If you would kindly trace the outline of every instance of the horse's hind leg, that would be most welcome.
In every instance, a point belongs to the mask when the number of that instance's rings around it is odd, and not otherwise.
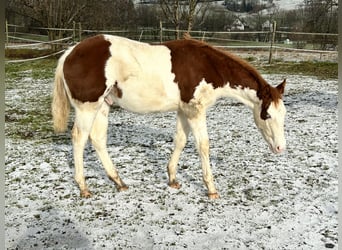
[[[179,111],[177,115],[176,134],[175,132],[174,143],[174,150],[172,154],[168,164],[169,186],[173,188],[180,188],[180,184],[176,181],[176,175],[177,167],[181,153],[185,146],[189,132],[190,127],[189,126],[187,119],[182,111]]]
[[[89,197],[92,195],[87,186],[85,181],[84,172],[84,164],[83,159],[84,153],[84,149],[89,136],[90,131],[92,126],[96,111],[89,111],[85,112],[80,109],[76,108],[76,113],[75,122],[72,131],[73,153],[74,153],[75,175],[75,180],[79,185],[81,197]]]
[[[118,173],[111,160],[108,153],[106,143],[107,145],[107,138],[108,120],[109,106],[104,103],[101,107],[95,118],[92,129],[90,134],[90,138],[93,145],[105,169],[107,174],[111,180],[115,183],[119,191],[127,190],[128,188],[118,175]]]

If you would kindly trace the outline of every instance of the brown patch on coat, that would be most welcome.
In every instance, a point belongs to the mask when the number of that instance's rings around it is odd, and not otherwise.
[[[122,90],[118,87],[118,83],[116,80],[112,90],[113,93],[116,97],[121,98],[122,96]]]
[[[82,102],[96,102],[98,99],[104,92],[106,88],[106,80],[104,71],[106,62],[110,56],[109,46],[112,44],[109,41],[105,40],[103,35],[99,35],[97,36],[91,37],[84,40],[77,45],[66,58],[63,67],[64,76],[69,89],[73,98]]]
[[[263,101],[262,108],[266,112],[271,102],[280,99],[281,95],[277,89],[269,85],[262,77],[254,67],[242,59],[230,53],[213,47],[203,42],[187,38],[188,39],[169,41],[162,44],[170,49],[171,53],[172,71],[175,75],[175,81],[178,85],[181,95],[181,100],[187,103],[192,99],[196,88],[203,78],[215,88],[224,87],[227,83],[233,88],[239,87],[253,89],[257,91],[258,98]]]

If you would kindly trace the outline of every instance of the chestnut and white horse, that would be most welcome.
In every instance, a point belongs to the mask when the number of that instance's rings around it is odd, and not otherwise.
[[[180,155],[186,143],[189,132],[193,133],[200,158],[203,172],[203,179],[208,191],[208,197],[214,199],[219,197],[214,182],[209,160],[209,143],[206,124],[206,111],[220,97],[231,97],[240,101],[253,110],[255,123],[272,151],[277,154],[285,150],[284,121],[286,110],[282,100],[285,86],[285,80],[276,87],[270,86],[251,65],[239,58],[202,42],[191,39],[174,40],[157,45],[143,43],[120,37],[108,35],[99,35],[86,39],[67,50],[59,60],[55,75],[52,106],[54,128],[56,132],[65,132],[71,103],[75,110],[75,120],[72,132],[72,136],[75,170],[75,179],[79,186],[82,197],[90,197],[91,193],[86,185],[83,168],[83,154],[86,142],[90,139],[110,179],[114,181],[119,191],[125,190],[128,188],[121,179],[109,156],[106,145],[107,141],[108,115],[110,107],[113,103],[129,111],[141,113],[177,111],[177,121],[174,142],[174,149],[168,164],[169,186],[180,189],[180,185],[176,179],[176,170]]]

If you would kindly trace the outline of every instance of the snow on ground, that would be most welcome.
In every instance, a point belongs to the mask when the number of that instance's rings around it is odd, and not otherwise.
[[[94,195],[91,199],[80,198],[78,188],[73,179],[74,172],[70,134],[56,135],[52,134],[48,100],[51,92],[51,80],[33,80],[30,72],[24,72],[22,78],[15,81],[7,80],[5,93],[6,117],[5,131],[6,135],[6,176],[5,213],[6,249],[229,249],[314,249],[337,248],[337,189],[338,184],[337,135],[337,80],[319,80],[313,77],[294,75],[286,76],[288,82],[285,99],[287,108],[286,133],[288,144],[287,152],[281,155],[272,155],[254,124],[251,111],[234,100],[220,100],[208,113],[208,129],[210,134],[211,162],[216,184],[221,198],[213,201],[207,199],[198,158],[191,137],[181,159],[178,174],[182,187],[178,191],[167,187],[166,165],[172,149],[172,141],[175,124],[175,113],[137,115],[113,108],[110,117],[108,146],[110,153],[123,179],[130,187],[128,191],[119,193],[108,179],[91,146],[86,147],[85,158],[85,172],[89,186]],[[272,85],[280,83],[284,75],[264,75]],[[27,118],[32,124],[28,127]]]

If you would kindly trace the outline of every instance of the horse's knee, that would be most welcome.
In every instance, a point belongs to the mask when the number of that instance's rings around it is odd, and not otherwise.
[[[77,126],[75,125],[74,125],[71,132],[73,142],[74,141],[76,141],[79,136],[79,130]]]
[[[75,124],[73,127],[72,132],[71,130],[72,141],[74,145],[82,145],[86,143],[88,135],[86,132],[87,131],[82,131],[82,129],[81,129]]]
[[[90,140],[90,141],[96,150],[102,150],[106,149],[106,138],[98,137],[93,133],[91,133],[89,138]]]
[[[199,141],[198,150],[201,156],[208,156],[209,154],[209,140],[202,140],[200,143]]]
[[[174,139],[174,143],[177,147],[182,148],[184,148],[186,144],[187,140],[187,137],[184,135],[176,134],[175,138]]]

